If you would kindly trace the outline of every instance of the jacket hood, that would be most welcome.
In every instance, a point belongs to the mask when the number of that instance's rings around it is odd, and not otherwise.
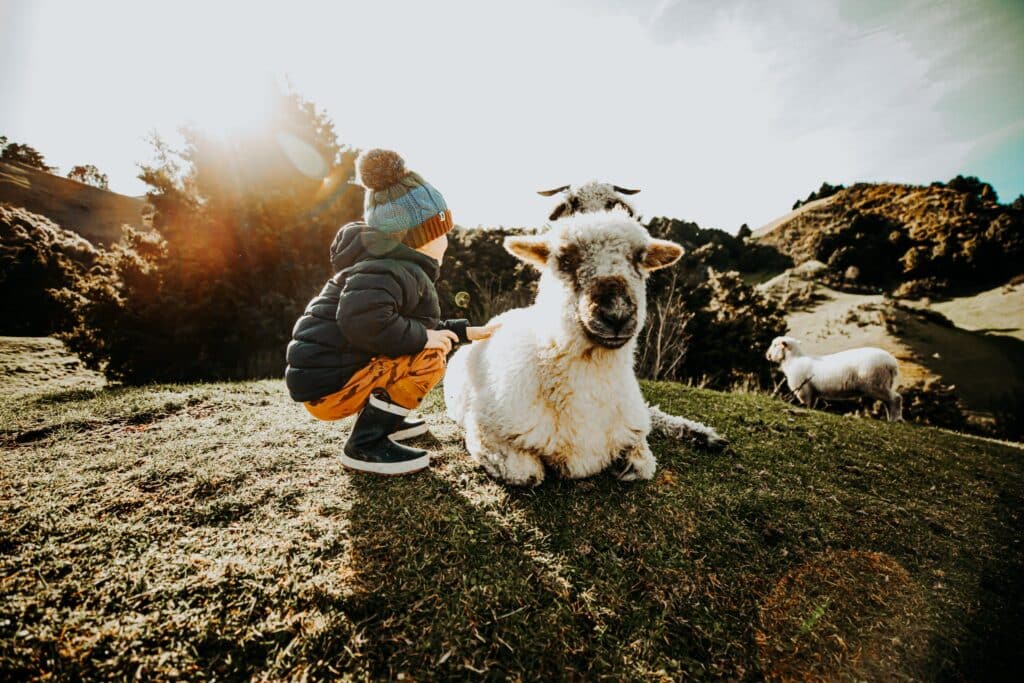
[[[434,259],[416,250],[361,222],[354,222],[346,225],[339,230],[331,246],[331,264],[336,273],[364,260],[377,259],[390,259],[410,261],[420,266],[432,281],[436,281],[439,274],[440,266]]]

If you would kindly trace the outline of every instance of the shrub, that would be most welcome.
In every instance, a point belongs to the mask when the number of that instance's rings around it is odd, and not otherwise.
[[[705,273],[703,278],[694,276],[694,266],[691,262],[678,271],[659,271],[652,276],[649,288],[647,325],[642,335],[638,353],[638,372],[643,378],[697,383],[714,388],[725,389],[740,385],[770,387],[772,369],[763,354],[773,338],[785,333],[787,325],[780,307],[742,280],[737,272],[720,272],[708,267],[696,266]]]
[[[449,234],[449,246],[445,256],[437,286],[443,318],[467,317],[477,325],[507,310],[528,305],[532,301],[538,277],[534,269],[527,266],[506,251],[503,246],[504,237],[514,234],[521,234],[528,231],[519,229],[473,229],[457,228]]]
[[[0,301],[4,314],[0,319],[0,333],[10,335],[47,335],[64,328],[71,320],[63,298],[57,294],[59,290],[82,275],[95,264],[99,253],[89,242],[77,234],[62,228],[45,217],[34,214],[22,208],[0,205]]]
[[[339,146],[330,119],[294,93],[280,93],[268,132],[215,138],[194,129],[183,129],[186,146],[177,152],[155,139],[156,161],[144,167],[140,177],[152,187],[147,199],[155,206],[154,235],[127,230],[123,242],[104,255],[100,265],[65,295],[77,301],[75,327],[65,335],[70,347],[112,379],[131,382],[225,379],[280,375],[284,368],[284,352],[292,326],[308,301],[331,275],[328,248],[337,227],[361,214],[362,191],[347,182],[353,177],[355,152]]]

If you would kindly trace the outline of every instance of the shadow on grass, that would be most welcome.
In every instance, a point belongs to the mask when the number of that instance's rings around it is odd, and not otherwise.
[[[1008,336],[987,334],[983,331],[971,331],[956,327],[946,327],[929,324],[912,315],[902,315],[898,320],[900,340],[910,348],[923,366],[941,377],[945,383],[955,385],[966,403],[974,410],[994,411],[1000,409],[1000,400],[1007,391],[1024,387],[1024,341]]]
[[[531,553],[532,541],[523,530],[474,506],[437,472],[430,471],[409,477],[383,478],[353,475],[354,500],[349,516],[352,592],[344,604],[345,620],[351,623],[352,640],[338,639],[331,632],[309,643],[311,660],[331,661],[334,655],[348,660],[356,671],[374,678],[394,679],[402,673],[420,677],[461,678],[485,671],[493,677],[510,676],[525,670],[560,677],[574,664],[572,637],[579,630],[578,615],[571,613],[568,591],[555,566],[547,566]],[[311,675],[330,675],[330,671],[312,669]]]
[[[971,611],[966,628],[969,638],[958,650],[957,669],[970,673],[975,680],[994,681],[1020,680],[1020,656],[1024,649],[1024,631],[1021,627],[1024,622],[1024,558],[1021,547],[1024,524],[1024,501],[1020,491],[1014,492],[1001,488],[998,494],[997,519],[989,526],[996,547],[1014,548],[1017,552],[999,553],[994,560],[981,564],[977,578],[976,608]],[[949,657],[954,654],[945,649],[935,655]]]
[[[53,405],[91,400],[105,394],[109,395],[118,390],[111,388],[83,389],[79,388],[46,393],[32,399],[32,404],[42,406]]]

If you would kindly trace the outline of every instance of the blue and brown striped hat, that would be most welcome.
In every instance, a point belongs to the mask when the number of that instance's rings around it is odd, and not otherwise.
[[[389,234],[413,248],[417,248],[445,234],[453,227],[450,212],[442,195],[419,175],[406,169],[404,160],[395,152],[382,149],[372,149],[361,154],[356,162],[357,182],[366,188],[364,204],[364,221],[375,230]]]

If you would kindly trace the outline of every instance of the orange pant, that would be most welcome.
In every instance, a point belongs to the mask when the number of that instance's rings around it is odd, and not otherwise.
[[[382,356],[374,357],[367,366],[358,371],[341,390],[316,400],[305,402],[305,407],[315,417],[322,420],[335,420],[359,413],[375,389],[385,389],[394,403],[408,409],[415,409],[422,399],[442,378],[446,369],[445,353],[437,349],[427,349],[418,354],[393,358]]]

